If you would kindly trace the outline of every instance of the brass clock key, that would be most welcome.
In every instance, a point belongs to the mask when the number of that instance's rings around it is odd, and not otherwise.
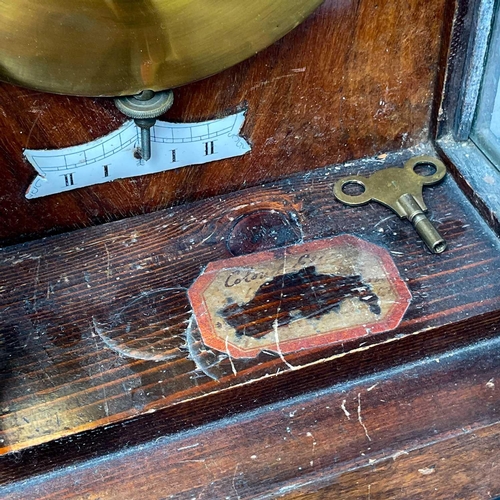
[[[337,181],[334,187],[334,194],[337,199],[346,205],[355,206],[365,204],[371,201],[376,201],[392,209],[402,218],[407,218],[412,224],[431,252],[438,254],[443,252],[446,248],[446,242],[424,213],[427,209],[422,196],[423,186],[436,184],[446,176],[446,166],[439,160],[430,156],[420,156],[411,159],[406,162],[403,168],[393,167],[380,170],[367,177],[359,176],[348,176]],[[431,167],[433,171],[429,176],[420,171],[419,167]],[[353,188],[356,193],[348,193]]]

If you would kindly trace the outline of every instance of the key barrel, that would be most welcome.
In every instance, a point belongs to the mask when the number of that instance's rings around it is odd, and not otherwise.
[[[413,225],[415,229],[427,246],[431,252],[438,254],[446,250],[447,245],[444,239],[427,217],[422,211],[416,200],[411,195],[405,194],[399,200],[400,203],[405,209],[408,214],[407,217]]]

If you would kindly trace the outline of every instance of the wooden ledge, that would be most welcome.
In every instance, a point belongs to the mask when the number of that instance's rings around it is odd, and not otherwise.
[[[438,256],[429,253],[410,225],[379,205],[348,208],[333,200],[332,183],[346,171],[366,174],[383,166],[400,165],[413,154],[435,154],[427,145],[316,171],[214,199],[3,249],[0,255],[1,296],[0,301],[1,326],[0,345],[2,359],[1,480],[7,482],[74,462],[206,423],[235,412],[239,412],[398,365],[496,336],[500,315],[500,256],[497,238],[483,222],[449,176],[442,185],[426,189],[424,194],[433,221],[449,243],[449,250]],[[267,248],[314,240],[349,233],[388,250],[413,297],[401,324],[395,330],[337,344],[291,353],[284,357],[265,351],[255,358],[237,360],[205,347],[195,327],[186,337],[192,312],[185,292],[210,262]],[[261,225],[257,240],[237,230],[237,221],[260,214],[281,214]],[[153,322],[166,322],[168,335],[161,335],[147,328]],[[171,291],[163,301],[156,296],[164,290]]]
[[[287,400],[170,437],[159,437],[144,445],[133,447],[59,471],[32,478],[22,483],[0,487],[0,493],[5,500],[83,498],[120,499],[155,498],[254,498],[258,499],[391,498],[424,498],[435,499],[464,498],[475,500],[494,497],[500,494],[500,465],[498,461],[498,440],[500,436],[500,392],[498,388],[499,344],[497,339],[383,372],[363,380],[359,379],[302,397]]]

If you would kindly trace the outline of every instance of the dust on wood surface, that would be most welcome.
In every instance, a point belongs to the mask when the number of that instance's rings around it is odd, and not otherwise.
[[[363,174],[390,164],[402,165],[409,155],[430,152],[418,149],[323,170],[202,202],[1,250],[1,358],[3,363],[1,433],[3,454],[51,442],[59,451],[43,462],[45,468],[69,452],[64,439],[85,439],[86,433],[96,431],[109,433],[109,442],[141,441],[159,425],[171,432],[241,409],[340,381],[387,366],[396,366],[429,353],[491,337],[498,323],[500,289],[498,241],[465,200],[451,178],[424,193],[432,221],[448,241],[450,249],[438,256],[429,253],[409,224],[377,204],[352,209],[333,201],[332,183],[348,168]],[[394,330],[344,343],[288,354],[285,358],[267,351],[252,359],[237,360],[204,346],[191,311],[186,291],[209,262],[232,256],[226,244],[236,220],[262,210],[277,211],[300,222],[302,242],[347,233],[357,235],[388,250],[413,297],[401,324]],[[137,426],[126,438],[113,423]],[[4,475],[28,473],[28,469],[3,467]],[[152,412],[162,412],[158,420]],[[30,450],[23,455],[29,462]]]

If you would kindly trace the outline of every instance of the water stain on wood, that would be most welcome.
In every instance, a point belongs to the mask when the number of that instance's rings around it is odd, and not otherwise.
[[[220,314],[230,326],[234,328],[237,336],[250,336],[256,338],[262,338],[276,327],[286,326],[296,320],[310,318],[317,319],[332,311],[339,313],[342,302],[347,299],[357,298],[363,303],[367,304],[371,312],[376,315],[380,315],[381,311],[378,296],[373,292],[370,284],[364,282],[360,275],[343,276],[328,274],[318,274],[315,266],[308,266],[297,271],[277,276],[261,285],[251,300],[247,303],[241,305],[234,303],[225,307]]]
[[[302,238],[301,227],[297,215],[292,212],[287,214],[273,210],[259,210],[248,214],[241,216],[235,223],[227,240],[228,249],[232,255],[237,256],[244,255],[272,248],[282,247],[299,243]]]

